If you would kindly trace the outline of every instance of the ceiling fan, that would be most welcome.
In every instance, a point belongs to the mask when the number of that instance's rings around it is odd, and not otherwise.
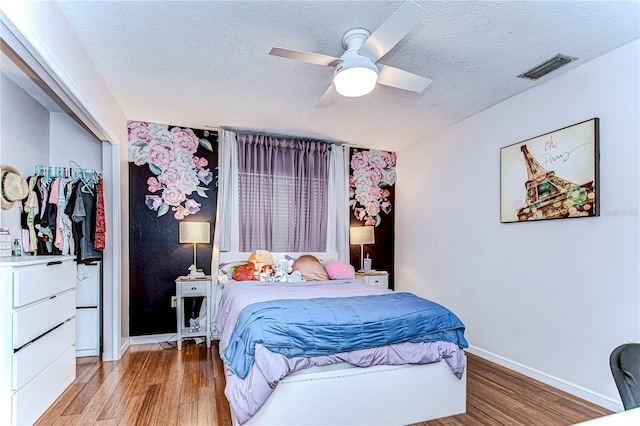
[[[420,93],[433,81],[429,79],[391,66],[376,63],[388,52],[420,22],[425,18],[427,11],[412,1],[407,1],[376,30],[372,34],[365,29],[358,28],[348,31],[343,35],[342,42],[346,50],[339,58],[322,54],[277,47],[273,47],[268,54],[313,64],[335,67],[333,77],[333,82],[324,94],[317,106],[326,106],[337,91],[341,96],[356,97],[366,95],[374,89],[376,83],[413,92]]]

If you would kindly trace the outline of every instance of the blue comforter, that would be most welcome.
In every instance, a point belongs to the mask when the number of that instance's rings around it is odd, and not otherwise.
[[[242,379],[246,377],[254,360],[256,343],[260,343],[271,351],[288,357],[305,356],[318,356],[403,342],[420,342],[443,341],[455,343],[463,349],[469,346],[464,337],[464,325],[455,314],[439,304],[408,293],[397,292],[379,295],[331,298],[291,299],[254,303],[244,308],[239,316],[224,357],[234,373]]]

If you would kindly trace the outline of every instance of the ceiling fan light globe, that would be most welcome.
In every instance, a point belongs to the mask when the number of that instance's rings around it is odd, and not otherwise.
[[[356,97],[363,96],[371,92],[375,87],[378,77],[378,73],[374,70],[368,67],[353,67],[349,68],[345,68],[335,74],[334,79],[334,84],[337,92],[341,95],[347,97]]]

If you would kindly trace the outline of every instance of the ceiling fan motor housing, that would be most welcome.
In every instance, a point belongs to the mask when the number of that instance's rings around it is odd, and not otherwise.
[[[347,50],[357,50],[363,45],[366,40],[370,35],[370,33],[368,30],[361,28],[358,28],[347,31],[343,36],[342,41],[343,47]]]

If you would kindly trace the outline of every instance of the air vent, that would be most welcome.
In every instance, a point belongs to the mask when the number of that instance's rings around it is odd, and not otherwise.
[[[518,77],[532,80],[536,80],[549,73],[577,59],[566,55],[558,54],[557,55],[545,62],[533,68],[518,76]]]

